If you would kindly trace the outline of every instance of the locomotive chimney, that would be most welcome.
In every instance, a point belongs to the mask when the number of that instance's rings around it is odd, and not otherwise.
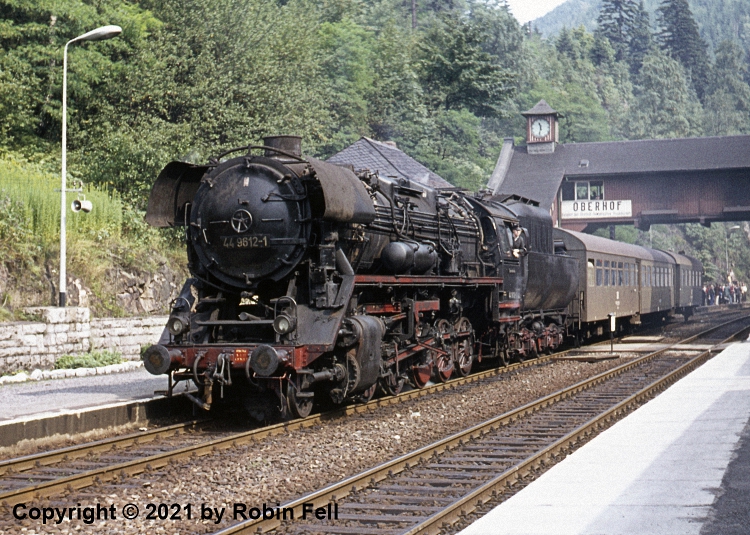
[[[281,135],[276,136],[268,136],[263,138],[263,142],[264,146],[280,150],[296,156],[301,156],[301,136]],[[266,148],[265,152],[265,156],[271,158],[284,160],[288,158],[282,154]]]

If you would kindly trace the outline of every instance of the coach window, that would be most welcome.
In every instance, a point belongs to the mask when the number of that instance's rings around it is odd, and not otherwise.
[[[610,282],[610,261],[604,261],[604,286],[609,286]]]
[[[618,265],[618,285],[623,287],[624,283],[623,264],[623,262],[619,262]]]
[[[596,261],[596,285],[598,286],[602,286],[603,284],[603,279],[602,260],[598,259]]]

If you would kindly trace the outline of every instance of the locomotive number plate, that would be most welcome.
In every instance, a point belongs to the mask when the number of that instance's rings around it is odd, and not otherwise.
[[[228,248],[262,248],[269,247],[270,243],[270,238],[266,235],[256,235],[252,236],[225,236],[221,238],[223,247]]]

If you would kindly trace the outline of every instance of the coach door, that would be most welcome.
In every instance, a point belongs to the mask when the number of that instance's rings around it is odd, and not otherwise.
[[[643,288],[644,280],[642,271],[643,267],[640,259],[636,259],[636,274],[638,297],[638,303],[637,301],[638,308],[636,312],[639,316],[643,308],[643,300],[644,292]]]

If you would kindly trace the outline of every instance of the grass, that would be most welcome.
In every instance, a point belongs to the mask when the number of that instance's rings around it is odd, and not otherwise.
[[[60,177],[42,167],[7,154],[0,157],[0,199],[17,204],[21,217],[20,223],[28,231],[34,235],[39,245],[47,245],[59,241],[60,219]],[[123,221],[123,205],[118,196],[94,187],[84,187],[81,193],[68,192],[67,197],[69,203],[77,198],[90,200],[94,206],[90,213],[73,213],[68,203],[67,210],[67,231],[70,238],[84,237],[102,240],[107,237],[120,237]],[[76,185],[70,176],[66,189],[71,189]]]
[[[55,369],[65,369],[92,368],[105,366],[124,362],[120,353],[105,350],[103,351],[94,351],[87,354],[79,355],[65,355],[59,358],[55,363]]]
[[[60,205],[60,179],[50,163],[29,161],[16,154],[0,152],[0,321],[21,320],[23,307],[55,305],[58,290]],[[123,290],[118,274],[123,270],[133,274],[153,273],[165,265],[173,272],[184,273],[184,249],[178,232],[152,228],[144,222],[144,213],[125,202],[116,194],[101,188],[90,187],[80,196],[92,201],[94,209],[89,213],[72,213],[70,204],[78,194],[69,192],[67,204],[67,272],[70,279],[78,279],[88,293],[92,314],[99,316],[123,316],[129,313],[119,307],[116,295]]]

